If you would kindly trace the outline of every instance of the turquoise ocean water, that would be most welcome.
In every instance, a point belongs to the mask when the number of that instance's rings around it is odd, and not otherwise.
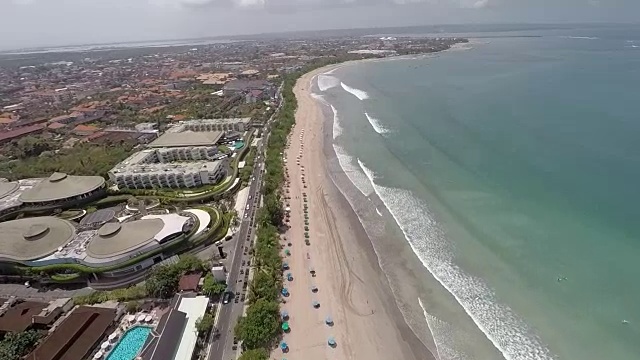
[[[473,42],[465,48],[432,56],[349,65],[317,78],[317,92],[332,106],[337,118],[334,122],[334,145],[344,169],[363,195],[379,197],[403,233],[398,240],[408,242],[424,265],[425,277],[429,272],[454,296],[473,321],[506,359],[640,359],[640,136],[640,26],[610,27],[468,33]],[[479,358],[467,352],[462,358]]]

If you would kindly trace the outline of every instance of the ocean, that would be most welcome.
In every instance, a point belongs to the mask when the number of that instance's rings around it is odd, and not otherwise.
[[[640,26],[602,26],[576,28],[484,31],[472,33],[448,29],[450,35],[470,37],[471,44],[439,54],[349,64],[317,77],[314,86],[316,96],[332,119],[332,145],[341,173],[349,179],[348,186],[336,183],[356,211],[373,242],[383,271],[387,274],[397,302],[411,328],[442,360],[459,359],[640,359],[640,261],[640,227],[638,205],[640,201],[640,118],[637,112],[640,101]],[[420,265],[412,270],[417,281],[398,270],[413,261]],[[409,249],[410,256],[386,250],[394,246]]]

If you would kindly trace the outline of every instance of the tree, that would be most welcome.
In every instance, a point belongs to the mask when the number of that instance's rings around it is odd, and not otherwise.
[[[247,315],[240,319],[235,328],[235,333],[237,337],[243,341],[243,344],[246,349],[256,349],[262,347],[269,347],[274,340],[276,339],[280,332],[280,324],[279,303],[262,299],[258,299],[253,305],[248,308]]]
[[[152,297],[167,298],[173,296],[177,289],[181,273],[176,266],[160,266],[155,269],[145,283],[146,290]]]
[[[243,352],[239,359],[240,360],[266,360],[270,357],[266,349],[262,348],[257,348],[259,349],[246,350],[248,351]]]
[[[198,318],[195,324],[196,330],[197,330],[199,334],[203,334],[207,333],[213,328],[214,322],[214,316],[207,312],[202,317]]]
[[[24,356],[34,347],[41,336],[36,330],[29,330],[18,333],[7,333],[2,341],[0,341],[0,359],[5,360],[19,360]]]
[[[126,303],[126,311],[129,313],[134,313],[138,311],[140,307],[138,302],[134,300],[133,300]]]
[[[189,254],[181,255],[179,261],[174,265],[178,272],[182,273],[192,271],[197,271],[201,272],[207,269],[206,268],[205,263],[200,259],[193,255]]]
[[[205,276],[203,287],[203,293],[210,297],[216,296],[221,294],[225,291],[227,287],[226,283],[216,281],[212,274],[210,273]]]

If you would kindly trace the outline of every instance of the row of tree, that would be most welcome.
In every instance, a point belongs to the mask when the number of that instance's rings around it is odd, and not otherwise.
[[[268,360],[269,353],[281,335],[281,327],[279,293],[282,286],[282,259],[280,255],[279,232],[283,224],[284,212],[282,201],[282,186],[286,175],[282,155],[285,150],[288,136],[295,122],[295,112],[298,104],[293,91],[296,82],[301,75],[316,68],[337,62],[348,60],[348,58],[330,58],[317,61],[302,71],[290,74],[283,78],[283,104],[272,127],[267,147],[265,162],[266,171],[263,188],[264,204],[258,215],[259,226],[254,256],[255,274],[250,286],[249,297],[250,305],[245,316],[240,319],[235,329],[235,335],[243,344],[244,351],[240,359],[245,360]]]
[[[266,173],[264,177],[263,191],[265,206],[260,209],[258,217],[259,226],[257,233],[254,264],[256,268],[255,274],[250,285],[249,298],[250,305],[245,316],[241,318],[235,329],[236,337],[242,341],[244,350],[241,360],[268,360],[269,352],[281,334],[281,324],[279,308],[279,292],[282,286],[282,259],[279,252],[279,228],[282,224],[284,215],[281,199],[281,189],[284,179],[284,165],[281,154],[285,148],[288,134],[295,122],[295,111],[298,106],[292,89],[296,81],[302,73],[296,73],[285,77],[283,91],[283,105],[273,126],[267,147],[265,162]]]

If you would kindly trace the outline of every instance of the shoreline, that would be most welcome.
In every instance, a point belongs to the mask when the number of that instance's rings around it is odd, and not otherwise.
[[[294,93],[298,102],[295,125],[290,135],[290,144],[287,150],[287,168],[291,185],[291,228],[285,236],[292,243],[291,256],[284,258],[290,264],[296,278],[292,283],[287,284],[292,294],[283,307],[290,315],[291,332],[283,336],[289,347],[288,359],[296,359],[296,353],[304,353],[304,359],[328,359],[332,358],[357,359],[385,358],[420,359],[436,359],[432,351],[419,339],[406,322],[397,304],[387,277],[380,267],[379,260],[372,243],[355,211],[333,180],[329,171],[329,162],[335,159],[332,147],[331,120],[324,115],[320,104],[312,95],[312,81],[319,74],[359,62],[380,59],[364,59],[329,65],[309,72],[299,78],[294,88]],[[303,202],[300,193],[307,193],[310,213],[310,246],[304,246],[301,236]],[[319,340],[308,336],[322,331],[328,336],[334,337],[338,345],[334,348],[318,344]],[[316,278],[296,271],[312,265],[317,273]],[[331,315],[336,325],[327,327],[323,322],[326,313]],[[309,286],[317,286],[320,290],[316,295],[310,294]],[[299,167],[294,160],[301,150],[303,154]],[[314,301],[320,301],[320,309],[314,309],[309,304]],[[303,175],[306,181],[307,188],[299,181]],[[272,355],[275,360],[279,355],[277,349]],[[299,332],[300,327],[306,328],[305,333]]]
[[[305,96],[313,98],[313,107],[322,114],[323,128],[323,151],[325,156],[313,164],[323,166],[327,186],[334,194],[327,190],[324,195],[328,198],[332,197],[333,205],[342,216],[349,218],[350,227],[359,230],[359,236],[352,236],[356,241],[347,243],[348,251],[364,254],[359,261],[366,262],[381,281],[376,291],[381,291],[387,308],[400,339],[398,343],[402,344],[412,353],[405,358],[453,358],[504,359],[504,353],[498,348],[455,297],[430,271],[415,252],[397,221],[376,192],[365,196],[357,185],[353,183],[338,159],[333,136],[333,112],[329,103],[318,99],[312,90],[313,79],[318,75],[366,61],[417,60],[430,58],[441,54],[429,53],[416,56],[412,55],[398,57],[355,60],[327,66],[304,75],[304,82],[297,83],[296,89],[302,84],[308,86],[301,95],[296,91],[296,97]],[[459,51],[471,49],[468,44],[459,44],[460,48],[453,48],[447,51]],[[416,341],[404,341],[403,337]]]

